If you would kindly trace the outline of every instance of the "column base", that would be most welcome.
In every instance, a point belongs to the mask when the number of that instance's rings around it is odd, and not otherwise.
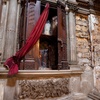
[[[87,96],[85,94],[81,93],[75,93],[73,94],[72,95],[72,100],[88,100]]]
[[[4,64],[0,64],[0,70],[6,70],[6,68],[2,65]]]
[[[70,69],[75,70],[80,70],[82,69],[78,66],[80,65],[69,65]]]

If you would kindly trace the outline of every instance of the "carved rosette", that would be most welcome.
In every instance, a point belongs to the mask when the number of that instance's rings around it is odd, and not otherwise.
[[[63,95],[69,94],[69,87],[68,89],[69,83],[69,79],[65,78],[61,78],[57,79],[47,79],[33,80],[26,80],[20,81],[19,85],[20,89],[19,97],[17,98],[22,99],[33,99],[31,100],[36,99],[34,100],[39,99],[50,98],[59,97]]]

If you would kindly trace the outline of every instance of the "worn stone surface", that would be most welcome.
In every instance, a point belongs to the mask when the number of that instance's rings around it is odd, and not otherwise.
[[[91,60],[90,46],[89,36],[88,27],[88,20],[86,15],[85,17],[81,15],[77,15],[76,18],[76,32],[77,46],[77,55],[78,63],[82,69],[85,69],[85,67],[90,66],[91,62],[91,61],[90,58]]]
[[[88,29],[89,31],[88,16],[78,15],[76,17],[76,30],[77,46],[77,53],[78,65],[80,65],[80,69],[81,67],[84,71],[84,72],[81,77],[80,91],[85,94],[87,95],[93,88],[93,82],[94,84],[93,79],[93,72],[91,68],[90,69],[91,63],[91,46],[90,46],[91,44],[90,39],[90,35]]]
[[[71,77],[70,79],[69,88],[71,93],[79,93],[80,91],[80,77]]]
[[[94,85],[98,92],[100,93],[100,66],[96,66],[94,69]]]
[[[72,100],[88,100],[87,96],[82,93],[74,93],[76,94],[72,94]]]
[[[100,21],[100,16],[95,16],[96,23],[93,23],[94,30],[91,31],[92,37],[92,43],[91,40],[89,30],[89,25],[88,16],[78,15],[76,15],[76,31],[77,47],[77,55],[78,63],[80,66],[84,71],[84,72],[81,77],[82,81],[81,79],[81,91],[86,94],[87,94],[93,89],[93,85],[95,85],[95,86],[99,92],[100,90],[100,77],[99,79],[100,73],[99,69],[100,67],[100,23],[99,25]],[[91,66],[95,67],[94,71],[93,69],[92,71]],[[93,50],[91,48],[92,46]]]
[[[93,39],[93,46],[94,50],[93,55],[93,62],[95,67],[94,70],[94,84],[96,89],[100,92],[100,16],[95,16],[96,22],[98,22],[94,24],[94,31],[92,31]]]

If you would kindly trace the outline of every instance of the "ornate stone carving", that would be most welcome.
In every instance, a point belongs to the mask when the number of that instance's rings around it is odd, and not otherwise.
[[[75,4],[67,2],[67,3],[69,10],[77,11],[78,9],[77,4]]]
[[[77,0],[64,0],[66,5],[65,9],[66,11],[71,10],[76,11],[78,9],[77,5],[79,4],[75,1]]]
[[[19,85],[20,87],[19,99],[26,99],[28,96],[28,99],[36,99],[34,100],[39,99],[50,98],[59,97],[65,94],[69,94],[69,90],[68,87],[69,83],[69,79],[65,78],[60,78],[58,79],[47,79],[33,80],[26,80],[20,81]]]
[[[5,3],[10,0],[3,0],[4,4]]]

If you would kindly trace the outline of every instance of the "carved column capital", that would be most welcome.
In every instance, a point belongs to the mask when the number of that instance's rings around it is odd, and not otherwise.
[[[10,0],[3,0],[3,3],[5,3]]]
[[[78,10],[78,8],[76,4],[74,4],[67,2],[67,3],[69,10],[70,12],[70,10],[74,12]]]
[[[17,0],[18,2],[19,5],[21,2],[21,0]]]
[[[71,10],[75,12],[78,8],[77,5],[79,4],[75,1],[77,0],[66,0],[66,5],[65,9],[66,11],[70,11]]]

